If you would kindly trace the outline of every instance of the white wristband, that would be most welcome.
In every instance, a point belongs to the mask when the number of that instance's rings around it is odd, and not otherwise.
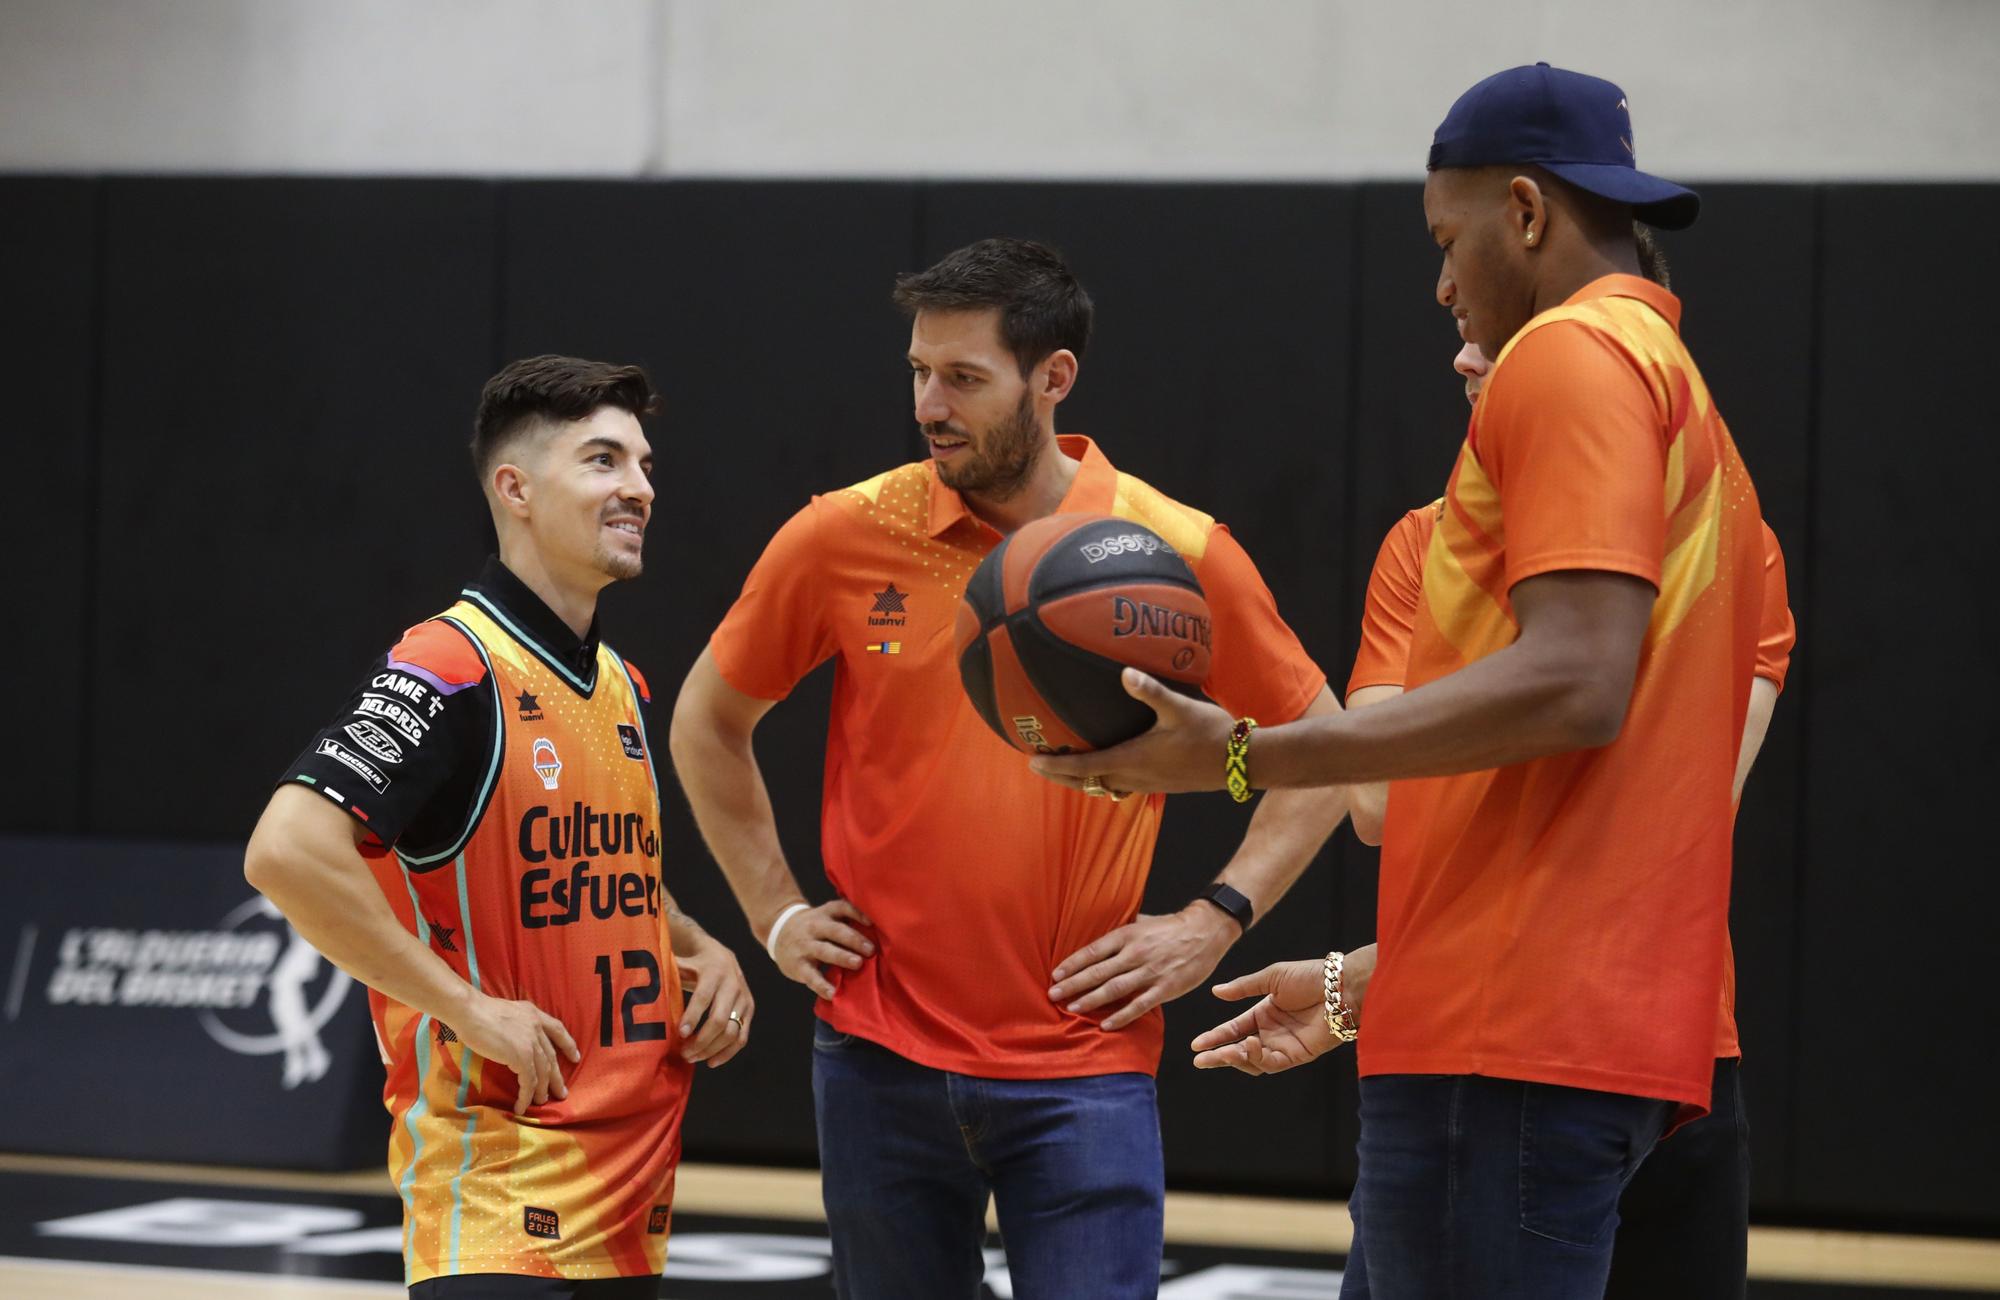
[[[811,910],[811,904],[804,902],[798,902],[787,907],[779,914],[769,930],[765,947],[774,964],[778,959],[776,953],[776,944],[782,929],[792,917],[801,912]]]

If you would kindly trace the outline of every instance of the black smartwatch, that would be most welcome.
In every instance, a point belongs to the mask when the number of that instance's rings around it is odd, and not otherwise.
[[[1213,905],[1236,921],[1245,933],[1254,922],[1253,906],[1247,897],[1229,885],[1217,881],[1198,897]]]

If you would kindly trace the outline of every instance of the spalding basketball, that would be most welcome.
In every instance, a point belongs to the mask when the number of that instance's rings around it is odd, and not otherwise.
[[[1153,725],[1154,711],[1128,695],[1119,681],[1122,668],[1131,665],[1180,688],[1192,688],[1208,676],[1211,647],[1210,618],[1203,591],[1186,561],[1158,534],[1140,524],[1110,516],[1066,514],[1033,521],[1010,536],[984,559],[969,581],[957,615],[956,640],[962,682],[976,710],[1001,739],[1027,753],[1058,753],[1099,749],[1133,738]]]

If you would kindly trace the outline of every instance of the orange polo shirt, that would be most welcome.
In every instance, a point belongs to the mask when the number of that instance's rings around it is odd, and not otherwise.
[[[1359,648],[1346,693],[1377,685],[1404,686],[1411,638],[1421,600],[1423,560],[1444,505],[1443,499],[1405,514],[1384,538],[1368,583]],[[1763,613],[1755,675],[1769,680],[1782,691],[1795,641],[1795,624],[1789,607],[1783,555],[1776,535],[1765,525],[1762,530],[1765,574]],[[1725,946],[1722,1000],[1715,1047],[1717,1058],[1742,1055],[1733,1014],[1735,991],[1733,947]]]
[[[1676,1100],[1689,1118],[1708,1106],[1726,945],[1733,774],[1762,625],[1765,580],[1761,517],[1753,484],[1678,332],[1679,300],[1640,277],[1609,276],[1533,319],[1501,352],[1478,400],[1422,566],[1422,596],[1412,634],[1406,682],[1412,691],[1510,645],[1519,633],[1508,594],[1524,578],[1570,569],[1628,573],[1657,590],[1622,731],[1610,745],[1468,774],[1398,782],[1388,807],[1380,887],[1379,957],[1358,1064],[1361,1073],[1480,1074]]]
[[[1158,1010],[1113,1034],[1049,1000],[1051,973],[1060,959],[1135,917],[1160,827],[1164,798],[1093,799],[1033,776],[1022,756],[990,733],[966,697],[958,676],[953,634],[957,605],[971,572],[1002,536],[969,511],[926,459],[812,500],[775,535],[709,645],[722,676],[745,695],[776,700],[829,657],[836,663],[822,799],[822,855],[829,880],[875,922],[876,953],[857,972],[828,971],[838,993],[816,1009],[832,1025],[934,1068],[987,1077],[1050,1078],[1157,1069],[1164,1023]],[[1186,557],[1204,588],[1214,624],[1211,674],[1202,687],[1233,713],[1275,722],[1299,717],[1324,685],[1249,558],[1223,525],[1115,469],[1087,438],[1062,437],[1061,452],[1081,463],[1060,512],[1108,513],[1150,526]]]

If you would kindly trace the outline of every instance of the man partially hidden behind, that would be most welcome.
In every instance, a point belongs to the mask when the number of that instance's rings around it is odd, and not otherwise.
[[[1626,98],[1611,82],[1537,64],[1488,77],[1457,100],[1434,137],[1423,207],[1444,260],[1436,295],[1495,366],[1479,396],[1425,559],[1405,694],[1364,709],[1246,734],[1218,711],[1128,673],[1161,722],[1138,741],[1090,756],[1033,760],[1056,779],[1152,790],[1217,787],[1231,758],[1261,787],[1395,780],[1383,833],[1376,970],[1357,1047],[1362,1113],[1349,1296],[1598,1298],[1605,1291],[1619,1192],[1658,1137],[1709,1106],[1723,974],[1731,858],[1732,786],[1757,657],[1765,587],[1761,513],[1751,480],[1679,332],[1680,301],[1640,275],[1631,221],[1678,229],[1697,215],[1695,194],[1636,170]]]
[[[822,1179],[839,1294],[855,1300],[970,1300],[980,1292],[986,1201],[994,1199],[1014,1295],[1026,1300],[1153,1296],[1159,1287],[1164,1185],[1154,1078],[1163,1040],[1159,1004],[1205,979],[1254,913],[1275,903],[1345,813],[1345,791],[1295,792],[1265,801],[1216,887],[1171,915],[1135,917],[1158,837],[1163,800],[1094,798],[1037,780],[978,717],[959,682],[951,633],[966,578],[1005,534],[1057,511],[1108,514],[1148,524],[1192,565],[1212,609],[1214,657],[1204,688],[1237,708],[1286,719],[1339,707],[1277,610],[1253,563],[1223,525],[1116,468],[1089,438],[1055,435],[1055,411],[1074,385],[1091,323],[1091,300],[1053,250],[1021,239],[984,239],[897,283],[896,300],[909,313],[914,412],[932,456],[811,500],[774,537],[680,693],[672,729],[675,763],[707,841],[782,972],[820,995],[812,1064]],[[823,793],[823,865],[840,898],[810,908],[781,850],[750,740],[757,723],[806,673],[837,659]]]
[[[724,1063],[745,1044],[753,1004],[733,955],[677,910],[663,882],[659,802],[644,677],[598,639],[597,594],[613,580],[637,577],[652,500],[651,451],[639,421],[658,401],[640,369],[547,355],[511,364],[484,386],[471,451],[499,537],[499,555],[445,612],[406,631],[287,771],[250,840],[245,874],[317,949],[371,989],[371,1008],[388,1072],[384,1098],[393,1118],[389,1166],[405,1205],[404,1259],[412,1297],[652,1298],[663,1264],[692,1062]]]

